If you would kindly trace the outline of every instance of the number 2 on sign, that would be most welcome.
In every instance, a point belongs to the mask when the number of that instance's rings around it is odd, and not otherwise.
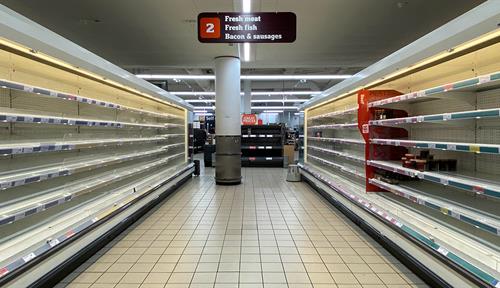
[[[215,33],[215,25],[212,23],[206,23],[206,33]]]

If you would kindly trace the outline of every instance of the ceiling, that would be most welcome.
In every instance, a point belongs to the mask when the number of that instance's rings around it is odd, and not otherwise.
[[[251,74],[354,74],[369,65],[480,4],[483,0],[313,0],[252,0],[252,11],[291,11],[297,15],[297,41],[290,44],[252,44],[252,60],[242,64],[242,73]],[[238,55],[238,45],[198,43],[195,21],[199,12],[241,11],[241,0],[45,0],[0,0],[1,3],[104,58],[132,72],[152,74],[201,74],[212,73],[213,58],[222,55]],[[323,90],[335,84],[337,81],[286,82],[281,81],[253,82],[252,90],[278,90],[285,89],[308,90]],[[176,83],[171,81],[168,89],[172,91],[208,91],[214,89],[211,81],[189,81]]]

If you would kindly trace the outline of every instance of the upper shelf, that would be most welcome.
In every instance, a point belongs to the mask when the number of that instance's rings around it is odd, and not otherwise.
[[[12,142],[4,144],[0,144],[0,156],[11,155],[36,153],[62,151],[111,146],[129,145],[138,144],[162,142],[165,141],[172,136],[179,135],[184,135],[182,134],[168,134],[155,137],[131,138],[92,139],[68,140],[69,141],[61,140],[52,141],[48,140],[42,140],[26,142]]]
[[[106,157],[99,155],[89,158],[72,160],[61,163],[56,163],[49,165],[38,166],[27,169],[14,170],[2,173],[0,173],[0,190],[25,185],[50,179],[69,175],[77,173],[124,162],[153,156],[167,152],[169,149],[178,147],[184,145],[183,143],[167,145],[153,150],[142,151],[126,154],[113,155]]]
[[[307,157],[317,161],[329,166],[330,166],[343,172],[347,174],[353,175],[359,178],[364,179],[365,179],[365,175],[354,169],[326,160],[322,158],[311,155],[307,155],[309,156]]]
[[[172,127],[181,127],[185,125],[169,123],[157,124],[147,124],[112,121],[108,121],[95,119],[73,118],[51,116],[34,114],[0,112],[0,122],[22,123],[33,124],[44,124],[67,125],[87,126],[94,127],[111,127],[115,128],[134,127],[147,128],[164,129]]]
[[[364,140],[358,139],[337,138],[318,137],[308,137],[309,140],[323,141],[328,142],[338,143],[347,144],[354,144],[363,145],[365,144]]]
[[[411,148],[434,149],[465,152],[481,153],[496,154],[500,154],[500,145],[490,144],[469,143],[455,142],[448,142],[426,141],[409,140],[395,139],[370,139],[371,144],[376,144],[396,146],[402,146]]]
[[[309,126],[308,129],[354,129],[358,127],[358,123],[348,123],[344,124],[335,124],[323,125]]]
[[[183,155],[183,153],[179,153],[168,157],[155,160],[130,166],[102,174],[92,176],[71,182],[71,185],[49,189],[45,191],[38,192],[32,197],[28,197],[21,199],[17,199],[11,203],[3,203],[0,206],[0,225],[9,224],[29,216],[46,210],[53,207],[72,200],[77,197],[91,192],[99,188],[110,185],[117,182],[140,173],[144,173],[156,169]]]
[[[325,153],[333,155],[354,161],[360,163],[365,163],[365,159],[359,156],[343,152],[340,151],[323,148],[310,145],[308,145],[307,148],[313,150],[319,151]]]
[[[496,108],[492,109],[487,109],[466,111],[447,113],[436,114],[419,116],[396,118],[380,120],[370,120],[368,124],[372,125],[389,126],[393,125],[418,123],[433,122],[447,121],[458,120],[477,119],[486,118],[496,118],[500,117],[500,108]]]
[[[281,138],[281,135],[279,134],[242,134],[242,138]]]
[[[77,95],[72,95],[70,94],[44,88],[29,85],[15,82],[4,79],[0,79],[0,87],[5,88],[32,93],[53,98],[61,99],[70,101],[74,101],[87,104],[99,106],[105,108],[125,110],[131,111],[137,113],[149,115],[154,117],[170,119],[171,118],[175,118],[182,119],[183,117],[176,115],[168,113],[158,113],[150,111],[129,107],[114,103],[110,102],[102,101],[90,98]]]
[[[330,118],[347,115],[356,113],[358,109],[358,107],[354,107],[350,108],[347,108],[344,110],[337,111],[331,112],[324,114],[316,116],[310,117],[309,120],[315,120],[323,118]]]
[[[438,211],[444,214],[455,218],[460,221],[470,224],[478,228],[497,235],[500,235],[500,225],[499,218],[493,215],[483,213],[479,210],[457,203],[447,199],[441,199],[433,197],[418,190],[414,190],[403,186],[390,184],[377,179],[369,179],[370,183],[371,183],[394,194],[405,198],[413,202]]]
[[[402,167],[400,162],[369,160],[367,160],[368,165],[396,173],[412,177],[414,177],[439,184],[483,195],[496,198],[500,198],[500,183],[489,181],[454,173],[444,173],[429,171],[422,172],[418,170]]]
[[[480,76],[473,78],[452,83],[439,86],[432,88],[409,93],[377,101],[370,102],[368,105],[370,107],[378,107],[390,104],[426,98],[432,98],[432,96],[437,96],[437,94],[456,91],[477,90],[482,88],[486,88],[500,85],[500,72],[497,72],[489,74]]]

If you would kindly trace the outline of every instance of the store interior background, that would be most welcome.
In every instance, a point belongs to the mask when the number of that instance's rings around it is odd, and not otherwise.
[[[299,20],[296,42],[288,44],[252,44],[249,59],[242,58],[242,75],[353,75],[371,64],[480,4],[484,0],[400,1],[355,0],[351,1],[316,1],[313,5],[301,0],[252,0],[251,11],[295,11]],[[136,1],[126,0],[94,1],[32,1],[2,0],[1,3],[134,74],[187,75],[213,75],[213,57],[219,55],[231,55],[242,56],[239,45],[199,43],[196,37],[196,17],[199,13],[209,11],[242,11],[242,1],[221,0],[215,1],[194,0],[145,1],[137,11]],[[302,91],[312,93],[303,95],[265,95],[253,96],[252,100],[264,101],[251,104],[259,108],[250,112],[258,114],[263,123],[286,123],[289,128],[298,128],[301,115],[297,109],[301,104],[345,79],[300,79],[296,80],[251,81],[252,92]],[[212,116],[214,95],[175,94],[192,92],[201,93],[214,91],[214,80],[187,79],[147,79],[195,106],[194,122],[198,117]],[[425,21],[421,21],[421,15],[425,15]],[[334,25],[329,24],[334,19]]]

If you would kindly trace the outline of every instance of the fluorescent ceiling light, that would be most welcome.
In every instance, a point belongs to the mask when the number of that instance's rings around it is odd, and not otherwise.
[[[197,116],[211,116],[214,114],[212,113],[196,113]]]
[[[204,110],[213,110],[217,107],[213,106],[194,106],[195,109]]]
[[[322,93],[322,91],[267,91],[269,92],[263,91],[257,91],[255,92],[251,92],[251,95],[257,96],[280,95],[318,95]],[[179,96],[215,96],[215,92],[206,92],[202,91],[198,92],[186,91],[179,91],[177,92],[173,91],[169,91],[169,93]],[[240,92],[240,95],[244,95],[244,92]]]
[[[275,80],[322,80],[345,79],[349,78],[353,75],[342,75],[336,74],[324,75],[315,75],[307,74],[305,75],[241,75],[240,78],[242,80],[260,80],[264,81]],[[215,80],[215,75],[182,75],[160,74],[137,74],[136,76],[143,79],[154,80],[171,80],[175,79],[180,80]]]
[[[243,43],[243,59],[245,62],[249,62],[250,60],[250,43]]]
[[[181,75],[161,74],[137,74],[136,76],[143,79],[164,80],[171,80],[175,79],[182,80],[215,80],[215,75]]]
[[[255,100],[251,100],[252,103],[303,103],[309,100],[310,99],[267,99],[269,100],[263,99],[257,99]],[[189,102],[189,100],[185,101],[188,102]]]
[[[215,100],[213,99],[188,99],[190,100],[185,100],[186,102],[191,103],[215,103]]]
[[[257,110],[261,110],[278,109],[292,109],[296,110],[300,107],[292,106],[252,106],[251,109]]]
[[[285,111],[283,110],[264,110],[263,113],[277,113],[275,114],[279,113],[283,113]]]
[[[346,79],[351,77],[351,75],[339,75],[333,74],[335,75],[242,75],[239,77],[243,80],[320,80],[341,79]]]
[[[250,13],[251,11],[251,0],[242,0],[242,9],[243,13]]]
[[[196,96],[215,96],[215,92],[200,92],[182,91],[177,92],[173,91],[169,91],[169,93],[179,96],[189,96],[187,95]]]
[[[252,103],[303,103],[309,100],[307,99],[266,99],[258,99],[254,100],[251,100]],[[216,99],[189,99],[184,101],[191,103],[216,103]]]
[[[267,91],[269,92],[263,91],[259,91],[257,92],[251,92],[251,95],[318,95],[322,93],[322,91]]]

